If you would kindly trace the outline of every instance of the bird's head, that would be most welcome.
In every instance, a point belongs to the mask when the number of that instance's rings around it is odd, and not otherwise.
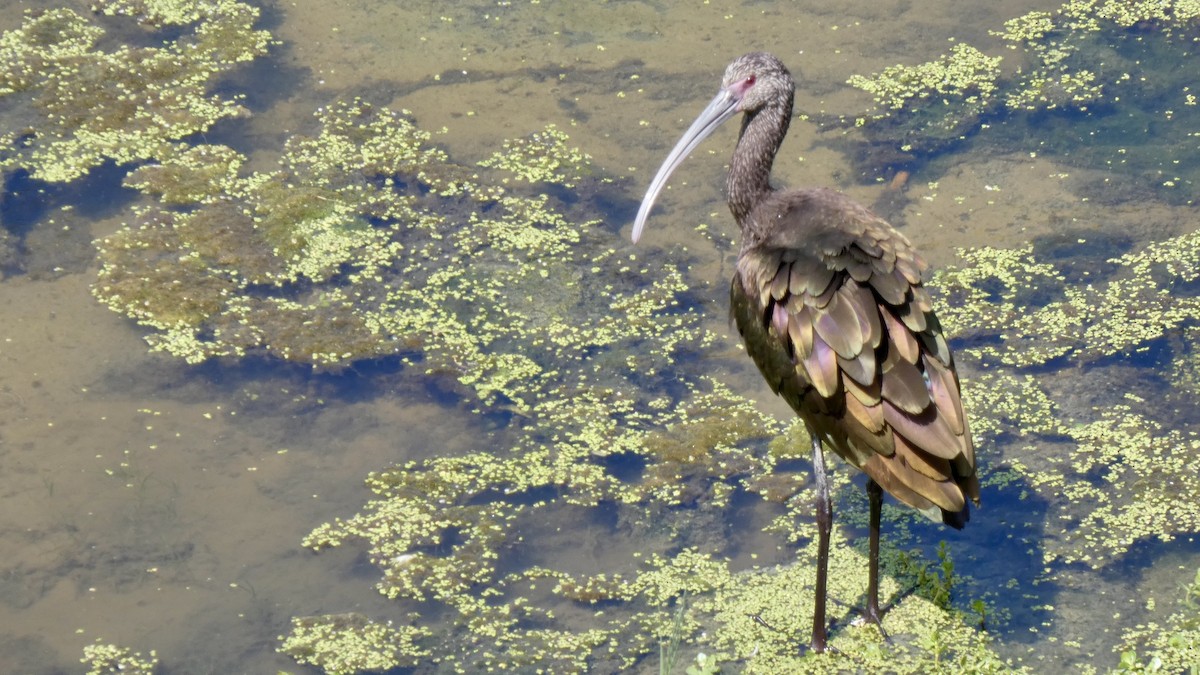
[[[741,111],[752,115],[772,104],[784,106],[784,117],[790,116],[794,82],[786,67],[776,57],[764,52],[753,52],[741,56],[727,67],[720,90],[678,142],[662,165],[648,188],[636,218],[631,237],[635,243],[639,240],[649,214],[658,196],[672,173],[695,148],[724,122]]]
[[[755,112],[768,104],[777,101],[780,96],[790,96],[795,87],[791,74],[780,60],[767,52],[751,52],[738,58],[727,67],[722,81],[721,92],[733,101],[737,112]]]

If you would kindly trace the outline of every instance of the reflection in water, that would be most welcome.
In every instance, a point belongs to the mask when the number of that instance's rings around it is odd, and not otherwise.
[[[296,3],[263,22],[282,43],[257,60],[310,75],[287,100],[259,100],[254,117],[216,124],[244,83],[228,79],[191,145],[230,145],[244,168],[191,175],[199,186],[234,185],[241,202],[205,204],[252,223],[201,254],[233,270],[254,230],[248,193],[299,174],[271,174],[288,138],[320,136],[312,111],[359,95],[380,99],[373,109],[409,109],[433,148],[471,170],[463,181],[505,187],[506,196],[543,207],[506,221],[485,200],[435,229],[445,249],[389,236],[376,268],[384,279],[413,255],[448,255],[443,268],[473,275],[442,308],[470,329],[471,349],[437,361],[409,344],[409,363],[354,360],[344,372],[315,374],[260,357],[192,367],[145,353],[139,329],[89,298],[93,261],[80,244],[139,220],[104,174],[136,168],[112,164],[182,149],[142,141],[93,145],[76,172],[36,174],[37,166],[78,143],[57,136],[13,150],[45,123],[32,94],[3,110],[4,216],[0,420],[4,565],[0,567],[0,662],[8,672],[71,671],[86,645],[112,643],[160,658],[162,672],[266,672],[304,668],[276,651],[279,634],[304,639],[325,625],[359,636],[373,625],[394,650],[410,638],[424,670],[498,662],[656,669],[658,641],[682,640],[679,668],[701,649],[719,660],[785,667],[809,628],[794,617],[808,602],[811,534],[804,440],[781,428],[782,409],[729,351],[720,319],[729,218],[712,189],[666,194],[656,252],[626,250],[618,232],[666,136],[641,119],[672,119],[711,95],[711,77],[752,41],[803,73],[798,107],[814,119],[855,118],[865,103],[845,80],[898,63],[934,62],[950,36],[1015,61],[988,32],[1031,8],[1016,1],[979,8],[928,0],[903,9],[855,2],[826,10],[725,2],[696,6],[493,4],[430,7]],[[889,506],[886,595],[893,654],[850,623],[864,586],[862,552],[839,539],[832,564],[840,606],[832,643],[854,657],[825,665],[924,669],[949,652],[981,669],[1117,664],[1115,650],[1161,651],[1169,670],[1185,665],[1171,647],[1195,638],[1179,588],[1196,574],[1195,384],[1194,107],[1190,102],[1191,24],[1171,17],[1143,16],[1105,34],[1054,27],[1074,84],[1090,71],[1088,109],[1005,114],[985,110],[967,141],[895,165],[904,149],[841,154],[838,143],[864,133],[797,122],[777,168],[793,185],[905,169],[911,176],[886,197],[908,236],[938,264],[939,305],[959,352],[988,484],[973,530],[948,541],[953,583],[946,612],[933,530]],[[572,190],[510,177],[474,163],[552,123],[592,157]],[[298,274],[275,301],[334,308],[330,292],[362,267]],[[114,39],[153,47],[178,36],[212,47],[262,43],[112,19]],[[378,233],[400,220],[385,210],[340,220],[296,249]],[[862,527],[866,508],[847,474],[836,474],[840,526]],[[86,48],[95,22],[58,13],[42,44],[75,34]],[[369,175],[356,176],[318,195],[351,204],[350,192],[393,195]],[[510,237],[531,219],[557,247],[552,254]],[[720,157],[695,157],[678,179],[720,176]],[[482,318],[511,328],[487,335],[471,313],[474,286],[486,291]],[[200,205],[161,207],[140,196],[142,213],[201,213]],[[484,283],[523,268],[522,294]],[[1021,83],[1043,76],[1047,53],[1034,48]],[[204,326],[194,339],[259,341]],[[841,185],[870,204],[884,185]],[[197,260],[186,247],[160,260],[183,269]],[[177,92],[194,105],[211,79]],[[483,372],[471,366],[498,354],[516,355]],[[346,544],[312,557],[301,543]],[[139,105],[93,92],[95,106]],[[6,74],[33,77],[49,56]],[[158,77],[183,76],[160,55]],[[451,635],[460,651],[431,653]],[[446,331],[422,344],[457,345]],[[696,233],[669,224],[706,219]],[[208,3],[238,17],[236,3]],[[302,210],[304,219],[341,211]]]

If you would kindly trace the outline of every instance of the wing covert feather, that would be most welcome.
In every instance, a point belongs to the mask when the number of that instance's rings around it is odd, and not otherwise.
[[[779,218],[793,220],[792,226],[743,243],[731,292],[731,310],[747,349],[774,390],[789,403],[826,445],[867,473],[897,499],[920,510],[940,507],[945,521],[957,527],[967,520],[966,498],[978,503],[979,487],[974,464],[974,450],[950,351],[920,276],[926,268],[905,237],[883,221],[838,193],[819,189],[785,192],[788,203]],[[823,208],[833,209],[841,220],[822,220]]]

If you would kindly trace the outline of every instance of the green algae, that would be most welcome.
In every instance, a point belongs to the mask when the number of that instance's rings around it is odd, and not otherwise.
[[[7,66],[0,78],[0,96],[15,108],[13,130],[0,134],[0,170],[25,169],[36,179],[51,182],[73,181],[107,160],[122,164],[163,157],[173,141],[207,130],[218,121],[247,114],[238,101],[207,93],[218,78],[240,64],[265,54],[270,41],[269,33],[252,28],[259,18],[259,9],[231,0],[216,2],[95,2],[95,10],[106,15],[134,18],[145,28],[169,26],[178,29],[179,36],[156,47],[121,46],[108,52],[98,46],[106,36],[105,29],[68,8],[28,14],[22,26],[0,36],[0,56]]]

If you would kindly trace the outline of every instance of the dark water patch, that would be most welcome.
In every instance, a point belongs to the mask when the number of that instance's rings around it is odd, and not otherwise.
[[[563,208],[568,208],[580,202],[580,195],[577,190],[555,183],[544,183],[539,186],[539,191],[559,201]]]
[[[794,553],[789,545],[778,546],[778,539],[764,535],[763,529],[774,518],[783,513],[783,505],[764,500],[764,495],[736,487],[730,495],[720,554],[724,557],[741,560],[741,564],[734,564],[733,569],[786,563],[793,559]],[[775,473],[781,473],[780,467],[776,466]],[[763,544],[773,544],[769,549]],[[811,462],[806,466],[811,469]]]
[[[1164,285],[1168,287],[1170,294],[1174,297],[1200,297],[1200,277],[1193,279],[1185,279],[1175,278],[1168,280]]]
[[[515,530],[524,534],[522,545],[507,545],[498,550],[497,570],[498,576],[535,567],[543,567],[573,575],[611,574],[621,572],[635,563],[628,553],[644,545],[638,536],[630,537],[631,531],[622,526],[621,506],[611,502],[603,502],[591,507],[560,503],[549,509],[540,509],[532,515],[520,517]],[[531,491],[530,496],[548,500],[557,497],[554,486]]]
[[[776,463],[775,468],[775,472],[810,472],[812,467],[812,461],[805,459],[791,458],[789,459],[784,459]]]
[[[221,80],[219,85],[212,90],[223,98],[236,100],[254,115],[270,114],[272,107],[299,98],[306,101],[311,96],[313,72],[308,68],[295,65],[294,47],[287,43],[272,46],[267,56],[242,65]],[[253,126],[243,121],[222,121],[205,134],[204,142],[225,144],[245,153],[262,150],[277,151],[285,137],[281,135],[259,136],[251,135]],[[314,109],[321,104],[315,102],[306,108]]]
[[[953,589],[955,602],[964,605],[976,597],[995,604],[1002,613],[988,628],[1008,641],[1031,645],[1042,639],[1029,629],[1041,626],[1049,618],[1057,591],[1055,584],[1044,580],[1043,544],[1047,503],[1023,478],[998,486],[984,484],[981,493],[981,507],[972,507],[971,519],[961,532],[946,528],[913,528],[917,541],[927,559],[936,560],[936,542],[946,540],[955,562],[955,573],[966,579],[960,588]]]
[[[10,673],[23,673],[29,675],[64,675],[78,671],[78,664],[67,666],[58,662],[58,652],[47,643],[42,635],[22,635],[18,633],[7,633],[0,636],[0,655],[3,655],[3,668]]]
[[[1145,202],[1152,203],[1154,199],[1154,191],[1142,182],[1113,170],[1104,175],[1090,174],[1081,178],[1072,177],[1071,187],[1077,195],[1091,202],[1105,206],[1120,206]]]
[[[89,390],[101,394],[108,392],[151,399],[167,399],[184,403],[201,403],[217,400],[236,407],[244,416],[283,416],[301,420],[327,411],[331,405],[345,405],[395,399],[433,403],[449,409],[461,409],[465,403],[460,391],[452,394],[434,389],[430,383],[440,378],[427,378],[422,367],[416,372],[398,356],[357,362],[334,372],[317,372],[307,365],[292,363],[268,356],[247,356],[236,359],[213,358],[195,366],[166,358],[141,361],[133,368],[113,367],[102,380],[88,383]]]
[[[632,223],[640,205],[640,200],[635,197],[645,186],[628,179],[619,179],[612,183],[598,186],[590,196],[588,206],[598,215],[606,229],[614,233],[619,233],[621,229]]]
[[[0,195],[0,221],[9,232],[18,236],[23,236],[46,215],[49,204],[46,192],[49,188],[47,184],[32,179],[28,171],[20,168],[5,177],[3,191]]]
[[[589,120],[590,116],[588,112],[583,108],[579,106],[573,98],[559,97],[557,101],[559,109],[570,116],[574,120],[585,123]]]
[[[644,455],[634,452],[620,452],[606,455],[599,460],[607,473],[619,481],[626,484],[639,482],[647,465],[647,460]]]
[[[130,19],[135,14],[111,16],[100,11],[93,11],[90,15],[90,21],[104,28],[104,32],[97,42],[97,49],[106,52],[116,52],[126,47],[155,48],[160,47],[164,43],[174,43],[194,31],[194,26],[154,25],[145,21]]]
[[[1067,418],[1084,420],[1094,418],[1097,412],[1110,409],[1116,406],[1132,406],[1137,410],[1137,400],[1156,401],[1168,390],[1161,371],[1163,354],[1148,354],[1118,354],[1100,357],[1083,363],[1076,359],[1070,360],[1057,370],[1034,371],[1041,385]],[[1143,356],[1149,363],[1138,363],[1135,355]]]
[[[1140,540],[1129,547],[1128,551],[1110,564],[1100,569],[1098,573],[1105,582],[1128,587],[1132,596],[1138,588],[1144,588],[1147,577],[1160,568],[1164,561],[1179,561],[1183,563],[1175,581],[1159,585],[1159,590],[1163,594],[1155,593],[1157,599],[1169,607],[1174,605],[1174,601],[1182,596],[1182,585],[1192,580],[1200,563],[1200,532],[1175,536],[1170,542],[1154,538]]]
[[[93,169],[80,179],[65,184],[49,183],[35,179],[26,169],[17,169],[4,176],[3,191],[0,195],[0,224],[13,234],[22,237],[57,210],[69,206],[80,219],[103,219],[122,214],[139,196],[135,190],[125,188],[122,183],[128,168],[109,161]]]
[[[1051,263],[1064,278],[1064,284],[1089,284],[1107,280],[1122,269],[1121,265],[1113,260],[1133,249],[1135,242],[1132,236],[1124,233],[1091,228],[1072,228],[1037,237],[1032,241],[1034,257],[1041,261]],[[1033,298],[1030,303],[1041,307],[1057,298],[1049,296],[1060,289],[1044,288],[1045,298]]]

